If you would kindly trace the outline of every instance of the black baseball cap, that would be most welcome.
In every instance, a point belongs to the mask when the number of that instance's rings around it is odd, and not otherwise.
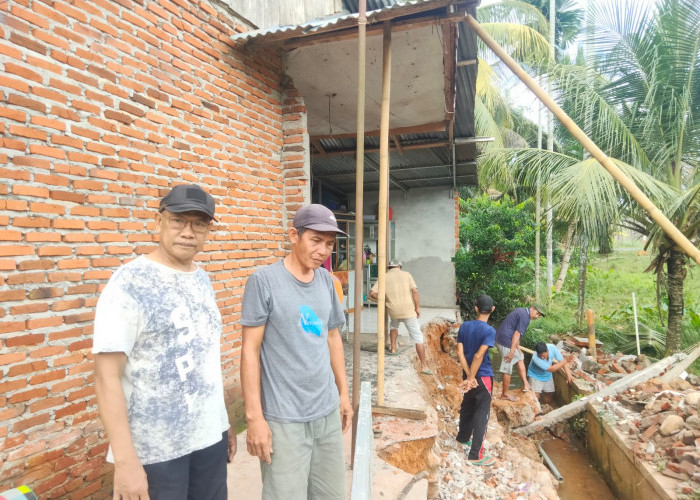
[[[159,212],[166,210],[172,213],[179,213],[191,211],[200,212],[215,220],[215,202],[214,198],[199,186],[194,184],[180,185],[173,187],[169,193],[160,200]]]
[[[488,313],[492,311],[493,305],[493,300],[489,295],[483,294],[478,297],[476,301],[476,305],[479,311],[483,313]]]
[[[331,210],[324,206],[319,204],[310,204],[299,209],[296,213],[293,220],[293,227],[297,229],[304,228],[322,232],[334,232],[348,236],[346,233],[339,229],[335,216]]]

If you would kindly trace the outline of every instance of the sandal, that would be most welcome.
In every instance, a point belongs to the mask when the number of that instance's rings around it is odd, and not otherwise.
[[[528,388],[523,388],[522,391],[524,393],[526,393],[530,391],[531,390],[528,386]]]
[[[432,371],[428,369],[429,370],[421,370],[421,372],[419,373],[429,375],[433,375],[433,372]]]

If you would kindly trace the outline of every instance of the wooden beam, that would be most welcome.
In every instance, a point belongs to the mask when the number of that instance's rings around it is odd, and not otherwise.
[[[317,149],[319,156],[324,157],[328,154],[327,153],[326,151],[323,147],[319,139],[311,139],[311,142],[316,149]]]
[[[401,155],[403,155],[403,149],[399,139],[396,135],[392,135],[391,137],[396,147]]]
[[[445,132],[447,127],[447,122],[442,121],[436,122],[412,126],[394,128],[389,130],[390,135],[399,135],[414,134],[438,132]],[[310,136],[310,140],[320,140],[356,138],[356,133],[354,132],[350,133],[323,135],[314,135]],[[380,136],[380,130],[373,130],[371,131],[366,131],[364,135],[365,137],[372,136]]]
[[[442,36],[443,51],[445,90],[444,88],[445,110],[445,120],[450,123],[454,117],[455,107],[455,97],[456,91],[455,84],[456,72],[455,68],[456,60],[456,26],[452,23],[443,25],[443,38]]]
[[[468,59],[470,60],[459,61],[456,63],[457,67],[461,67],[466,66],[473,65],[478,63],[478,59]]]
[[[420,420],[426,420],[427,416],[426,412],[422,410],[401,408],[396,408],[379,405],[373,405],[371,410],[373,414],[386,415],[407,419]]]

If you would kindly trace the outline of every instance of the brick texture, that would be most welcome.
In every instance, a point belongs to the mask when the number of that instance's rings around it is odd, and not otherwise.
[[[98,416],[94,392],[91,349],[93,312],[100,292],[115,268],[154,248],[153,217],[159,199],[173,184],[199,182],[216,198],[218,221],[198,262],[211,276],[223,319],[222,357],[227,405],[232,409],[240,406],[239,366],[241,339],[239,321],[242,290],[247,277],[259,266],[269,264],[285,253],[285,231],[295,210],[309,199],[309,155],[305,105],[290,81],[284,81],[282,54],[273,48],[244,51],[231,41],[232,34],[247,29],[215,0],[112,0],[72,1],[12,0],[0,3],[0,245],[0,415],[0,491],[27,483],[41,499],[108,499],[113,469],[105,462],[107,439]]]

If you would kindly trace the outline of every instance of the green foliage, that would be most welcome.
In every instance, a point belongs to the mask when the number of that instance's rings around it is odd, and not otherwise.
[[[530,257],[534,252],[534,240],[535,224],[531,215],[522,204],[516,205],[507,196],[499,201],[493,201],[485,196],[460,201],[461,214],[459,235],[460,246],[453,260],[455,264],[459,302],[466,317],[473,315],[473,306],[475,298],[481,293],[487,293],[493,298],[496,308],[493,319],[503,318],[512,308],[522,305],[528,295],[532,294],[533,285],[532,279],[534,264]]]

